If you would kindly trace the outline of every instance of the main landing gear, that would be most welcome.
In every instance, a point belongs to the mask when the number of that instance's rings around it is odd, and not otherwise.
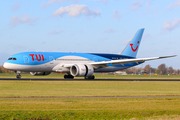
[[[21,74],[20,76],[21,71],[16,71],[17,75],[16,76],[17,79],[21,79]]]
[[[92,75],[90,76],[86,76],[83,78],[87,79],[91,79],[91,80],[96,78],[94,77],[96,76]]]
[[[64,75],[64,79],[74,79],[74,76],[70,75]]]
[[[74,79],[74,76],[70,75],[64,75],[64,79]],[[86,76],[84,77],[86,80],[91,79],[91,80],[96,78],[94,77],[96,76],[92,75],[90,76]]]

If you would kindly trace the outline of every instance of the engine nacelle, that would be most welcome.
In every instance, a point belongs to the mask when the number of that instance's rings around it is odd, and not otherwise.
[[[48,75],[52,72],[30,72],[31,75],[36,76],[41,76]]]
[[[71,66],[70,70],[70,74],[73,76],[81,77],[84,76],[91,76],[94,72],[94,68],[90,65],[78,64],[74,64],[76,65]]]

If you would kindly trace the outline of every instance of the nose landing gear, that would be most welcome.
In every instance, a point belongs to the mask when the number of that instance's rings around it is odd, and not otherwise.
[[[21,79],[21,75],[19,74],[17,75],[16,76],[17,79]]]
[[[21,79],[21,74],[20,76],[21,71],[16,71],[17,75],[16,76],[17,79]]]

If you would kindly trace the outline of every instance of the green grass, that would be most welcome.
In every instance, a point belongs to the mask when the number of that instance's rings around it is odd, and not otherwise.
[[[35,100],[37,99],[29,100],[0,100],[0,119],[19,119],[17,120],[26,119],[62,119],[70,119],[68,120],[77,119],[95,119],[101,119],[99,120],[107,119],[105,120],[113,119],[117,120],[122,119],[133,119],[131,118],[138,119],[168,119],[172,118],[176,119],[180,118],[180,98],[121,98],[116,99],[114,98],[112,99],[53,99]]]
[[[75,119],[82,120],[97,120],[95,119],[104,120],[109,120],[113,119],[115,120],[124,119],[139,120],[137,119],[147,120],[151,119],[164,120],[172,119],[176,120],[180,119],[180,98],[176,97],[172,98],[165,98],[106,98],[72,99],[0,99],[0,120],[27,120],[25,119],[34,120],[61,120],[67,119],[71,120]],[[0,81],[0,97],[54,97],[67,96],[151,96],[162,95],[166,96],[171,95],[180,95],[180,82],[176,81]],[[128,78],[135,78],[139,77],[143,79],[150,76],[142,76],[134,75],[133,77],[129,75],[130,76],[121,76]],[[62,75],[57,74],[53,74],[47,77],[51,78],[57,78]],[[27,74],[24,74],[24,77],[32,78],[38,76],[31,76]],[[10,74],[1,74],[0,77],[4,76],[8,77]],[[108,78],[114,75],[104,75]],[[176,78],[178,80],[178,76],[170,76]],[[162,76],[158,78],[168,77],[168,76]],[[14,77],[15,74],[12,74],[11,77]],[[101,78],[101,75],[97,76]]]
[[[0,81],[0,97],[45,97],[52,96],[56,97],[61,96],[141,96],[162,95],[180,95],[180,82],[176,81]]]
[[[148,75],[116,75],[100,74],[94,74],[96,79],[180,79],[180,75],[150,75],[152,76]],[[46,78],[61,79],[62,79],[64,75],[65,74],[51,73],[50,75],[44,76],[33,76],[29,74],[25,73],[20,74],[22,75],[22,78],[43,78],[41,79]],[[0,73],[0,78],[16,78],[16,74],[14,73]],[[75,79],[85,79],[82,77],[75,77]]]
[[[101,79],[180,79],[180,75],[150,75],[152,76],[148,75],[113,75],[103,74],[105,75],[101,74],[95,74],[95,76],[98,80],[98,78]]]

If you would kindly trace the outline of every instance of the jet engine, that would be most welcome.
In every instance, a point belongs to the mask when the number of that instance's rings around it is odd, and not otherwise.
[[[31,75],[36,76],[41,76],[48,75],[52,72],[30,72]]]
[[[86,65],[82,64],[76,64],[72,66],[71,66],[70,70],[70,74],[73,76],[79,77],[86,76],[90,76],[94,73],[94,69],[91,65],[87,65],[86,63]]]

